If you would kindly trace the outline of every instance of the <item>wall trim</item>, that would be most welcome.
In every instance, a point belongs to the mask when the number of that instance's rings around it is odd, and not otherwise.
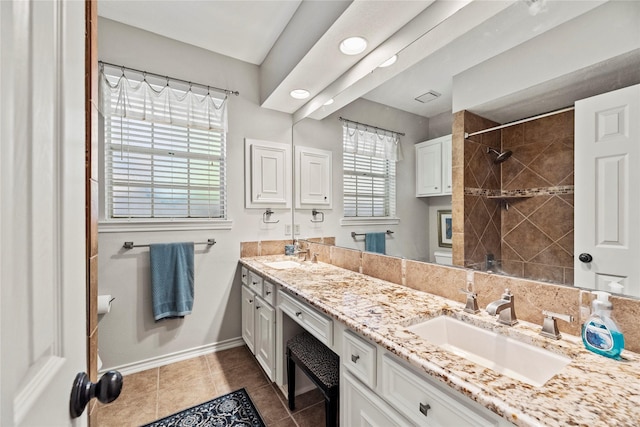
[[[101,220],[98,225],[98,233],[105,233],[135,232],[138,231],[142,232],[153,231],[179,231],[202,230],[231,230],[233,226],[233,220],[228,220],[190,221],[178,220],[174,221],[170,220],[162,221],[140,221],[136,220],[126,221],[113,221]]]
[[[127,375],[185,360],[203,355],[233,348],[241,346],[245,344],[241,336],[219,342],[197,347],[139,361],[99,370],[100,375],[110,370],[117,370],[123,375]]]

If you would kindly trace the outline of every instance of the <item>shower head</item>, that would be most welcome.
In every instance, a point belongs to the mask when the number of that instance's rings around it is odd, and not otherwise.
[[[512,155],[512,151],[508,150],[501,153],[494,149],[489,147],[487,147],[487,153],[491,153],[492,152],[496,154],[497,156],[495,160],[494,158],[494,163],[496,164],[500,164],[506,160]]]

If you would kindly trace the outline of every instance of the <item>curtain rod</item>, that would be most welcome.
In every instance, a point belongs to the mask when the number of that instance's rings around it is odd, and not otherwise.
[[[573,110],[576,108],[574,107],[568,107],[563,109],[557,110],[539,115],[523,119],[509,123],[490,128],[475,132],[470,134],[465,132],[464,137],[466,139],[473,136],[497,130],[523,123],[554,115]]]
[[[383,132],[388,132],[402,136],[405,136],[405,133],[395,131],[382,128],[362,123],[340,117],[339,116],[339,120],[344,122],[353,123],[353,124],[365,126],[367,128],[372,128],[378,130],[385,131]]]
[[[240,92],[231,90],[192,82],[181,79],[169,77],[167,76],[145,71],[123,66],[110,63],[103,61],[99,61],[99,64],[103,66],[105,65],[121,69],[124,75],[125,70],[131,71],[143,74],[143,76],[147,75],[159,78],[170,80],[187,84],[190,86],[197,86],[205,88],[208,90],[212,89],[218,91],[225,92],[223,93],[239,96]]]

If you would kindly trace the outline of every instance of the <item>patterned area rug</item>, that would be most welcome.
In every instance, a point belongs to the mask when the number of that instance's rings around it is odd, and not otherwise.
[[[193,407],[143,426],[144,427],[266,427],[254,405],[244,388],[238,390]]]

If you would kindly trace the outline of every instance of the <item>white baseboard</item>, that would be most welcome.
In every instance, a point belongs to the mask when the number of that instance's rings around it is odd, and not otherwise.
[[[211,353],[241,346],[245,344],[242,337],[235,338],[190,349],[152,358],[123,365],[106,368],[99,371],[100,375],[110,370],[117,370],[123,375],[127,375],[162,366],[184,360]]]

